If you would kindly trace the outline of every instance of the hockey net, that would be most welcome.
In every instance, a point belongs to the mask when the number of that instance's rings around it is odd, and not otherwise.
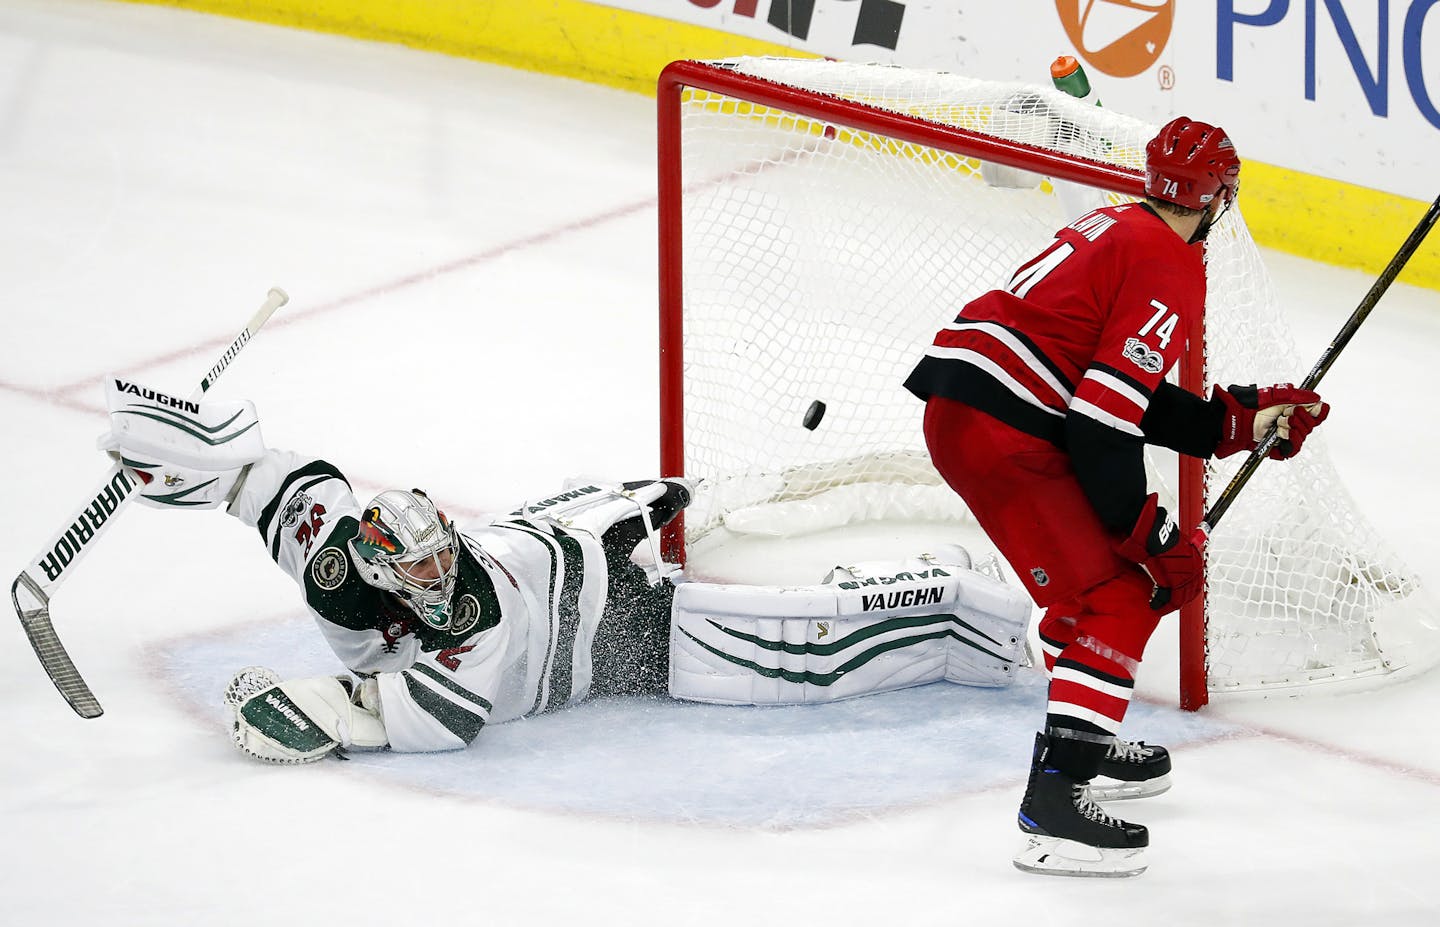
[[[921,429],[922,406],[901,384],[939,327],[973,296],[1004,283],[1017,265],[1040,251],[1060,226],[1092,206],[1135,199],[1141,192],[1144,145],[1158,128],[1040,86],[979,81],[948,73],[818,60],[746,58],[712,62],[676,62],[661,77],[659,92],[662,470],[705,480],[686,515],[684,543],[692,544],[716,529],[789,536],[865,520],[968,519],[964,506],[929,464]],[[1214,693],[1380,676],[1435,660],[1436,603],[1360,514],[1334,471],[1320,431],[1296,460],[1262,467],[1207,547],[1207,595],[1181,618],[1181,702],[1194,709]],[[1180,376],[1182,386],[1207,395],[1211,384],[1288,382],[1306,370],[1260,257],[1238,207],[1209,236],[1205,337],[1194,336]],[[1183,521],[1192,527],[1244,456],[1205,465],[1161,453],[1150,461],[1153,485],[1179,504]],[[801,424],[817,399],[826,407],[817,428]]]

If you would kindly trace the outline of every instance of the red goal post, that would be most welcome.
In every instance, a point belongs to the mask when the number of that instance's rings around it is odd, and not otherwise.
[[[1071,195],[1131,199],[1143,194],[1143,145],[1155,128],[1042,87],[977,81],[946,73],[837,62],[764,58],[677,62],[664,69],[658,87],[661,473],[706,479],[686,524],[668,535],[668,553],[683,557],[683,541],[794,499],[850,498],[875,486],[930,493],[896,505],[930,519],[938,508],[913,399],[892,396],[937,327],[1035,251],[1065,222]],[[1206,596],[1181,612],[1180,704],[1190,710],[1206,704],[1210,691],[1238,691],[1382,675],[1413,662],[1375,634],[1376,615],[1396,600],[1416,600],[1414,578],[1362,530],[1358,557],[1343,548],[1364,521],[1346,511],[1338,521],[1264,527],[1241,523],[1211,544]],[[1231,210],[1207,256],[1213,309],[1229,328],[1276,302],[1238,210]],[[1227,383],[1293,380],[1300,365],[1287,359],[1283,320],[1252,337],[1275,349],[1254,357],[1206,343],[1204,330],[1191,332],[1178,382],[1197,394],[1224,375]],[[1198,523],[1221,469],[1174,455],[1152,465],[1171,486],[1185,530]],[[1319,471],[1267,491],[1283,495],[1337,482],[1324,460]],[[799,408],[838,395],[820,429],[801,429]],[[1295,567],[1308,555],[1322,562],[1319,584]],[[876,512],[873,496],[858,505]]]

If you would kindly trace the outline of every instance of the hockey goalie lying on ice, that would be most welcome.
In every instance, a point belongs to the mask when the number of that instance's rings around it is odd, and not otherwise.
[[[361,507],[340,470],[325,461],[264,447],[254,406],[245,400],[176,404],[163,394],[109,379],[110,431],[101,444],[142,477],[142,501],[161,507],[220,508],[258,529],[271,559],[294,579],[329,646],[354,675],[283,680],[264,668],[246,668],[234,677],[224,696],[233,710],[233,740],[248,756],[276,763],[309,763],[341,749],[446,750],[474,743],[484,726],[562,708],[596,695],[667,694],[675,698],[738,705],[823,702],[944,680],[980,686],[1008,685],[1022,660],[1031,605],[1024,591],[973,571],[962,548],[938,551],[901,563],[860,565],[837,571],[818,585],[780,588],[689,582],[658,558],[657,531],[687,505],[691,486],[679,479],[576,486],[462,533],[422,490],[386,490]],[[631,557],[641,544],[649,544],[655,566],[640,566]]]

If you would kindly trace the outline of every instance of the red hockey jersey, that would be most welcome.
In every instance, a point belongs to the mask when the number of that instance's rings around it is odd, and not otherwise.
[[[1203,310],[1206,283],[1201,248],[1187,244],[1148,206],[1136,203],[1093,210],[1058,232],[1050,246],[1018,269],[1004,289],[992,290],[967,304],[953,322],[943,327],[904,385],[918,397],[942,396],[974,406],[1022,431],[1069,449],[1104,521],[1117,527],[1142,503],[1145,493],[1140,455],[1147,437],[1141,423],[1157,392],[1184,411],[1185,429],[1209,429],[1212,416],[1200,411],[1204,401],[1162,382],[1181,354],[1193,324]],[[1086,473],[1110,472],[1112,479],[1121,475],[1097,459],[1119,453],[1126,459],[1124,482],[1140,484],[1102,489]],[[1074,416],[1082,416],[1084,441],[1094,447],[1076,447]],[[1214,440],[1202,434],[1194,443],[1202,455]],[[1088,468],[1079,457],[1097,457]],[[1152,441],[1176,447],[1172,440]]]
[[[1191,323],[1204,310],[1205,278],[1200,249],[1187,244],[1144,205],[1132,204],[1093,210],[1057,233],[1051,246],[1018,269],[1005,289],[988,292],[966,305],[955,320],[937,333],[932,346],[905,385],[923,400],[934,393],[974,405],[1026,432],[1063,444],[1063,421],[1071,411],[1127,434],[1141,438],[1140,421],[1156,388],[1181,354]]]

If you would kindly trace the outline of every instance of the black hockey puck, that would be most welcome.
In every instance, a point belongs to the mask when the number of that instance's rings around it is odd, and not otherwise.
[[[824,402],[819,400],[814,400],[810,405],[806,411],[803,418],[802,423],[805,428],[812,431],[817,428],[823,417],[827,408]]]

